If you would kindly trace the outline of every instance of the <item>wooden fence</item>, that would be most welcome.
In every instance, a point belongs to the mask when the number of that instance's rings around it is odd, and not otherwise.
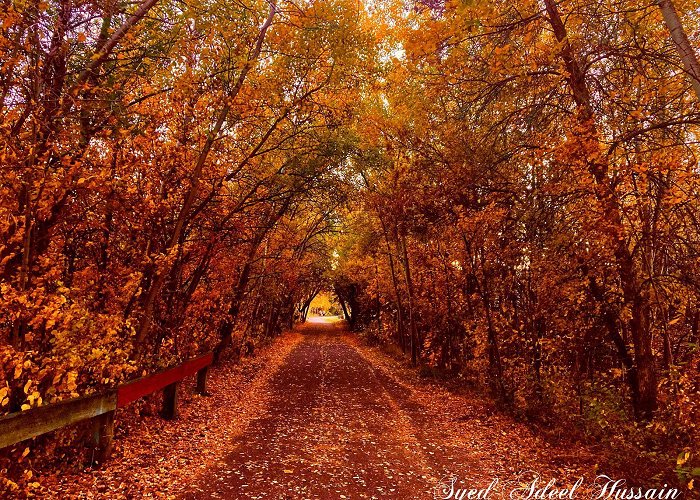
[[[211,352],[161,372],[134,380],[107,392],[72,399],[0,417],[0,449],[17,443],[87,419],[93,419],[92,441],[96,451],[95,461],[101,463],[109,457],[112,449],[115,410],[124,406],[144,396],[163,389],[163,404],[160,416],[166,419],[173,419],[177,417],[178,388],[181,380],[190,375],[197,374],[197,393],[206,395],[206,381],[209,368],[214,359]]]

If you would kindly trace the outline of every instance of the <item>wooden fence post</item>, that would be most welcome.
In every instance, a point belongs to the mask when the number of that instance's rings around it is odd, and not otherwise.
[[[178,417],[178,390],[179,382],[175,382],[166,386],[163,391],[163,402],[161,414],[162,417],[168,420],[172,420]]]
[[[113,447],[114,423],[114,419],[115,411],[113,410],[94,417],[93,435],[92,439],[94,447],[94,453],[92,463],[102,464],[108,459],[111,454]]]
[[[209,366],[205,366],[197,372],[197,382],[196,391],[199,395],[206,396],[209,394],[206,391],[206,385],[209,368]]]

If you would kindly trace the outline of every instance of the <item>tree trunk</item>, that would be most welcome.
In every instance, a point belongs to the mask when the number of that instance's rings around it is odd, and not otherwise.
[[[590,155],[587,159],[588,169],[595,182],[595,194],[605,218],[609,240],[612,246],[618,271],[618,276],[623,293],[623,305],[632,315],[627,324],[633,340],[635,370],[638,386],[637,398],[632,400],[636,420],[648,421],[652,419],[657,405],[657,385],[655,364],[651,343],[651,334],[648,318],[649,306],[636,273],[633,256],[629,248],[618,196],[608,176],[608,159],[599,151],[600,145],[600,136],[596,125],[591,96],[585,80],[585,74],[576,58],[568,39],[568,35],[554,0],[545,0],[546,9],[556,38],[560,45],[560,54],[567,70],[567,80],[577,107],[578,119],[583,132],[578,132],[578,138],[584,145],[591,145],[591,149],[595,149],[597,154]]]
[[[351,317],[346,306],[345,300],[342,297],[338,296],[340,304],[344,314],[345,320],[349,323],[347,324],[352,325]]]
[[[261,238],[255,240],[249,251],[247,258],[240,275],[232,296],[226,318],[219,328],[219,343],[214,350],[214,363],[219,363],[222,353],[231,343],[233,331],[237,321],[243,299],[250,277],[252,261],[262,240]]]
[[[694,91],[698,100],[700,101],[700,63],[690,43],[679,17],[672,0],[658,0],[657,3],[662,13],[665,24],[670,34],[679,55],[681,59],[685,70],[688,74]]]
[[[397,309],[397,334],[400,346],[404,354],[406,352],[405,331],[404,319],[403,314],[404,314],[402,301],[398,285],[398,281],[395,266],[394,259],[388,237],[388,232],[380,211],[377,208],[377,214],[381,224],[385,242],[386,242],[387,254],[390,270]]]
[[[487,321],[487,331],[488,351],[491,385],[497,399],[503,402],[508,402],[507,394],[503,380],[503,372],[498,338],[493,320],[490,299],[488,292],[482,290],[481,295]]]
[[[401,234],[401,242],[402,258],[404,270],[404,275],[407,288],[409,315],[411,362],[413,366],[417,366],[418,356],[418,346],[417,331],[415,319],[413,299],[413,284],[410,269],[410,264],[408,259],[405,235]]]

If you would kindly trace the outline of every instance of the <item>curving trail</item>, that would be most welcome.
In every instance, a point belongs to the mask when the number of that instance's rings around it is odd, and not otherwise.
[[[408,378],[399,364],[374,350],[362,346],[337,323],[319,318],[309,322],[302,331],[304,338],[291,352],[270,380],[267,412],[249,425],[224,458],[224,463],[197,477],[182,499],[233,498],[433,498],[436,487],[445,477],[456,476],[461,487],[486,487],[495,477],[503,484],[521,470],[534,470],[543,477],[573,482],[585,470],[590,470],[595,458],[555,449],[535,436],[525,427],[504,416],[494,415],[483,402]]]

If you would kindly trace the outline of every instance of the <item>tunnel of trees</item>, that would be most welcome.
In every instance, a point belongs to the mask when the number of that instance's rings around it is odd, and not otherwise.
[[[220,360],[292,327],[321,287],[338,295],[353,330],[400,348],[410,362],[462,377],[513,410],[551,422],[581,426],[592,436],[643,434],[650,449],[674,442],[681,448],[696,442],[700,415],[700,171],[698,165],[700,122],[700,4],[696,1],[568,0],[404,1],[171,0],[131,2],[91,0],[24,2],[3,0],[0,21],[0,412],[7,413],[93,392],[213,349]]]

